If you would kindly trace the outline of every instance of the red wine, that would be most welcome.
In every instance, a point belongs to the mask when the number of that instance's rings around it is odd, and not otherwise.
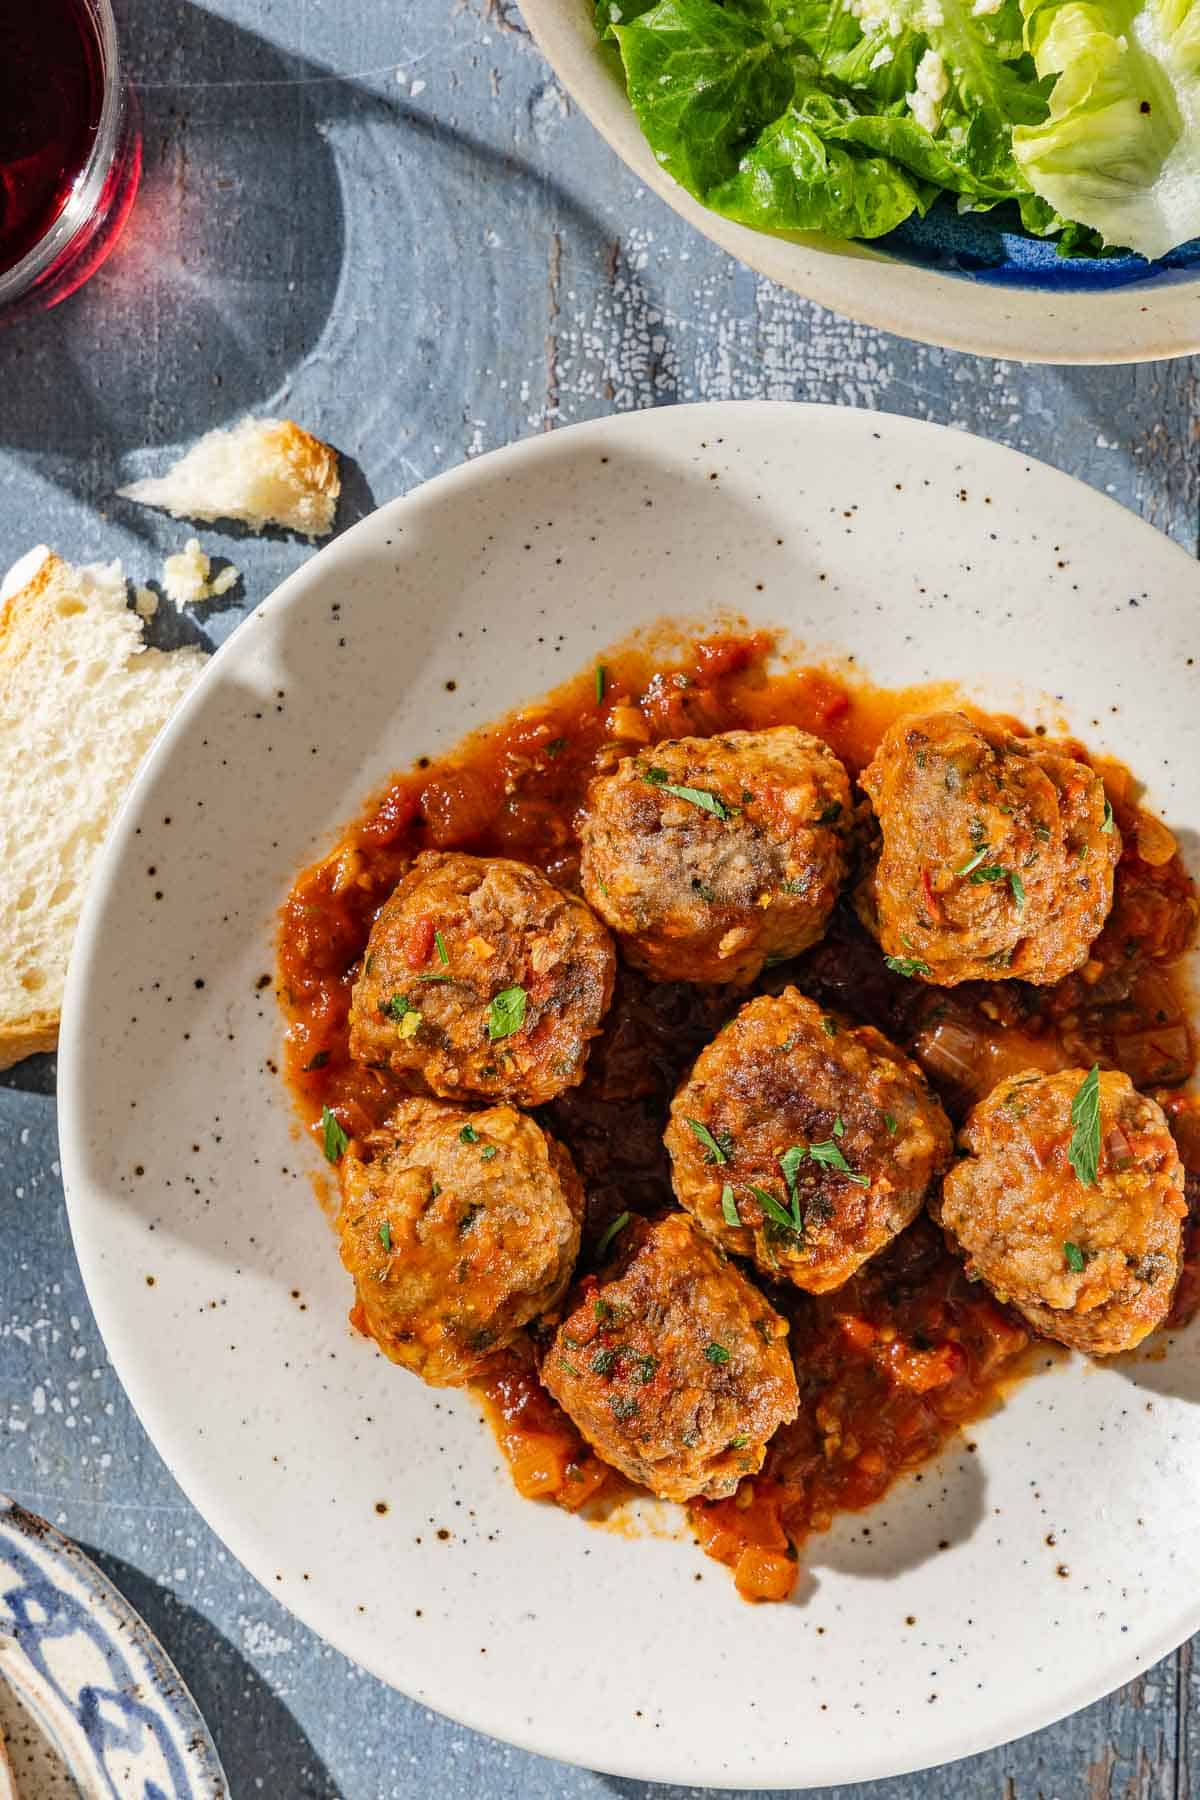
[[[0,0],[0,272],[13,266],[38,244],[61,212],[91,156],[101,121],[104,93],[104,67],[95,21],[84,0]]]

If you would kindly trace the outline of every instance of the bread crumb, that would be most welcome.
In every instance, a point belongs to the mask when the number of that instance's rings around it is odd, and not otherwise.
[[[118,490],[120,497],[168,510],[174,517],[209,522],[227,518],[261,531],[272,525],[315,539],[332,531],[341,486],[338,453],[290,420],[246,418],[230,429],[210,431],[160,477],[137,481]]]
[[[230,591],[241,578],[241,571],[231,563],[213,577],[210,559],[203,550],[197,538],[190,538],[182,551],[167,557],[163,562],[162,585],[167,596],[180,611],[184,606],[220,597]]]

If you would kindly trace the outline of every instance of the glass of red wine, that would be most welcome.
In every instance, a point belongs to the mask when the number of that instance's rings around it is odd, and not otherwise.
[[[29,309],[54,305],[76,289],[99,267],[113,246],[132,204],[140,173],[141,143],[135,102],[122,72],[111,0],[0,0],[0,324]]]

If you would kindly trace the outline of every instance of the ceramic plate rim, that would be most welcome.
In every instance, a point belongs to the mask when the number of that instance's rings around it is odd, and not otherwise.
[[[622,162],[681,217],[741,263],[803,297],[854,321],[937,347],[1007,360],[1087,366],[1121,365],[1182,357],[1200,352],[1200,276],[1135,283],[1104,292],[1056,291],[1017,283],[989,284],[900,261],[857,241],[823,248],[814,237],[801,242],[763,233],[722,218],[701,205],[665,172],[642,136],[626,98],[605,65],[585,12],[585,0],[521,0],[522,14],[537,47],[572,100]],[[1105,343],[1092,347],[1080,342],[1080,316],[1103,326]],[[1146,331],[1146,315],[1158,312],[1162,321]]]
[[[503,464],[511,475],[559,454],[563,444],[604,446],[646,426],[692,442],[706,420],[713,434],[750,436],[784,412],[843,429],[856,408],[753,400],[690,405],[607,417],[518,442],[448,471],[377,510],[286,579],[221,646],[155,745],[122,807],[89,890],[68,979],[59,1063],[59,1099],[64,1181],[72,1233],[88,1293],[115,1369],[170,1472],[218,1535],[268,1591],[272,1591],[265,1559],[246,1552],[243,1514],[227,1484],[199,1468],[194,1448],[189,1456],[174,1422],[155,1415],[137,1356],[137,1334],[109,1310],[89,1219],[83,1171],[86,1122],[76,1101],[87,1053],[86,1000],[90,966],[102,936],[107,891],[113,881],[121,829],[135,814],[157,771],[186,738],[208,690],[249,645],[249,628],[267,612],[302,604],[307,596],[329,585],[385,532],[403,521],[411,505],[451,504],[456,494]],[[861,1756],[852,1769],[838,1765],[803,1771],[805,1785],[891,1777],[974,1754],[1047,1725],[1096,1699],[1172,1649],[1200,1626],[1200,1594],[1182,1601],[1171,1621],[1053,1696],[1009,1710],[991,1735],[961,1736],[944,1727],[932,1753],[897,1758],[877,1751]],[[756,1788],[782,1785],[786,1773],[780,1767],[705,1770],[660,1767],[641,1745],[628,1753],[597,1756],[591,1744],[582,1747],[589,1766],[628,1778]],[[578,1762],[569,1729],[527,1728],[470,1703],[430,1698],[411,1680],[402,1690],[464,1724],[545,1756]],[[1120,531],[1152,538],[1159,550],[1170,541],[1115,501],[1045,463],[982,439],[954,431],[963,462],[1007,459],[1075,488]],[[315,1598],[306,1606],[274,1592],[304,1623],[392,1686],[400,1685],[394,1676],[331,1625]],[[857,419],[863,431],[889,432],[902,442],[944,440],[951,428],[895,414],[862,412]],[[1184,551],[1172,545],[1181,569],[1196,570]],[[348,796],[347,814],[361,801]]]
[[[113,1581],[81,1545],[48,1520],[27,1507],[6,1491],[0,1491],[0,1541],[8,1533],[25,1548],[44,1551],[54,1564],[63,1563],[83,1589],[94,1597],[99,1615],[139,1651],[152,1675],[158,1700],[176,1716],[187,1757],[195,1764],[189,1775],[204,1782],[204,1795],[227,1795],[227,1783],[214,1739],[190,1688],[154,1630]]]

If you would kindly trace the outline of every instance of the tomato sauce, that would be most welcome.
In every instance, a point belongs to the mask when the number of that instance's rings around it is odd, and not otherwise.
[[[323,860],[299,875],[281,913],[279,986],[288,1021],[286,1074],[304,1120],[319,1139],[325,1107],[351,1139],[381,1123],[399,1095],[390,1077],[352,1062],[348,1052],[348,1006],[374,916],[415,854],[434,847],[535,863],[563,887],[578,886],[578,822],[590,777],[646,744],[680,736],[794,723],[822,737],[857,775],[894,718],[920,707],[963,703],[951,683],[897,691],[874,686],[850,670],[787,665],[768,632],[636,641],[608,650],[593,668],[467,739],[449,754],[394,777]],[[818,1298],[772,1287],[770,1300],[789,1317],[801,1395],[800,1417],[776,1435],[761,1475],[743,1480],[734,1499],[689,1508],[697,1541],[734,1572],[739,1591],[751,1599],[785,1599],[796,1583],[798,1546],[842,1512],[866,1508],[992,1404],[1021,1369],[1029,1329],[967,1278],[929,1221],[922,1218],[838,1291]],[[1200,1110],[1179,1092],[1197,1063],[1184,961],[1196,927],[1196,894],[1165,826],[1138,808],[1134,780],[1122,766],[1090,758],[1101,773],[1124,841],[1112,914],[1085,968],[1052,989],[1008,981],[937,990],[890,972],[848,905],[839,906],[825,940],[801,957],[766,972],[751,993],[789,985],[884,1031],[921,1062],[955,1122],[998,1080],[1025,1067],[1119,1066],[1169,1107],[1192,1188],[1200,1195]],[[654,983],[623,966],[611,1014],[591,1053],[586,1081],[542,1111],[544,1122],[568,1145],[585,1184],[588,1205],[581,1270],[610,1222],[624,1210],[651,1212],[673,1203],[662,1133],[670,1097],[698,1051],[748,996],[745,990]],[[620,1490],[537,1379],[535,1346],[528,1341],[493,1358],[475,1386],[521,1493],[579,1510]],[[1200,1206],[1194,1206],[1175,1322],[1200,1306]]]

